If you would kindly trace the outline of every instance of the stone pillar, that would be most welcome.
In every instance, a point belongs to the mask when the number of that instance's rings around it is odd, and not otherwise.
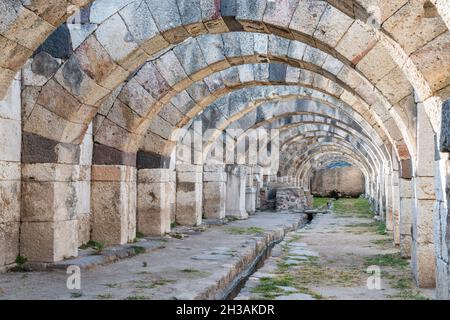
[[[91,211],[91,170],[93,154],[93,127],[91,123],[80,146],[80,164],[88,174],[83,176],[83,180],[79,181],[80,189],[80,209],[78,213],[78,242],[79,246],[87,243],[91,238],[91,220],[92,216]]]
[[[407,258],[411,257],[412,236],[411,232],[412,228],[412,214],[414,206],[414,199],[413,184],[412,180],[408,179],[400,178],[400,224],[399,228],[400,238],[400,249],[402,258]]]
[[[256,211],[256,202],[257,188],[255,187],[246,187],[246,196],[245,194],[246,203],[245,207],[248,214],[254,214]]]
[[[227,175],[225,171],[225,164],[216,164],[214,165],[204,165],[203,180],[203,214],[205,218],[212,219],[224,219],[225,217],[226,188]]]
[[[176,190],[176,222],[181,225],[192,226],[200,225],[202,221],[202,213],[203,179],[202,166],[198,165],[184,164],[178,164],[176,168],[177,183]]]
[[[392,203],[393,211],[393,236],[394,244],[396,245],[400,245],[400,199],[399,178],[399,174],[398,170],[393,172],[393,180],[392,178],[393,184],[393,188],[392,186],[393,192],[393,205]]]
[[[12,265],[19,254],[20,204],[21,194],[21,115],[20,72],[12,83],[4,99],[0,101],[0,273],[5,266]]]
[[[435,134],[422,103],[418,103],[417,108],[417,152],[416,175],[414,179],[414,183],[416,196],[416,203],[412,221],[413,230],[412,235],[413,242],[411,259],[413,271],[418,287],[435,287],[435,267],[434,234],[433,213],[436,200],[434,181],[434,165],[437,148],[435,138]]]
[[[254,187],[254,178],[253,167],[247,167],[248,170],[246,178],[245,204],[245,207],[248,214],[254,214],[256,211],[256,195],[257,189],[255,185]]]
[[[136,235],[137,172],[135,167],[119,165],[94,165],[92,168],[92,189],[91,193],[92,213],[92,240],[100,242],[106,245],[112,245],[125,244],[134,240]]]
[[[392,232],[394,228],[393,209],[393,193],[392,176],[389,172],[386,176],[386,190],[385,194],[386,204],[386,230]]]
[[[256,209],[260,209],[261,207],[261,201],[260,192],[263,187],[263,181],[262,168],[259,166],[254,166],[254,178],[253,182],[256,188],[256,196],[255,194],[256,200],[255,207]]]
[[[76,256],[78,252],[78,219],[83,203],[83,189],[82,184],[89,178],[90,172],[89,166],[85,166],[65,164],[23,164],[22,169],[22,196],[20,254],[30,261],[41,262],[53,262]]]
[[[141,233],[147,236],[161,236],[170,232],[171,226],[171,217],[172,213],[175,209],[174,201],[175,197],[175,179],[176,181],[175,171],[170,169],[139,169],[138,174],[137,205],[137,230]]]
[[[247,170],[246,166],[240,165],[227,165],[226,169],[227,173],[227,180],[226,203],[226,216],[234,217],[240,219],[244,219],[248,218],[248,214],[245,207],[245,203],[246,181]]]

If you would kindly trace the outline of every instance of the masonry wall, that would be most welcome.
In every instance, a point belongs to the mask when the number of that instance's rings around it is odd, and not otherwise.
[[[357,197],[365,192],[365,179],[361,171],[355,167],[345,167],[343,168],[324,169],[316,171],[312,179],[312,194],[320,196],[327,196],[334,191],[338,191],[343,196]]]

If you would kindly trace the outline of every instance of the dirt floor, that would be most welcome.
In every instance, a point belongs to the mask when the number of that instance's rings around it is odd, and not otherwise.
[[[290,300],[334,299],[355,300],[424,299],[431,299],[435,296],[433,290],[416,290],[410,271],[410,261],[400,258],[399,249],[392,245],[390,236],[385,234],[383,224],[376,221],[371,216],[367,202],[362,199],[342,199],[335,202],[333,212],[317,215],[310,225],[301,230],[290,233],[283,242],[273,250],[272,256],[258,272],[251,277],[237,299],[267,299]],[[374,272],[379,271],[380,276],[379,288],[374,278]],[[368,289],[368,281],[372,288]]]

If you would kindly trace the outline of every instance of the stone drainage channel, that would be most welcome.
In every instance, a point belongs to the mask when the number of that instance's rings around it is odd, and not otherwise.
[[[284,240],[285,237],[269,242],[265,249],[261,251],[249,265],[239,274],[235,278],[229,285],[222,293],[218,298],[220,300],[234,300],[245,286],[250,277],[255,273],[261,268],[263,267],[266,260],[271,257],[273,249]],[[309,224],[311,223],[314,217],[317,212],[307,211],[305,214],[305,219],[303,219],[296,230],[292,230],[292,232],[305,228]]]
[[[289,235],[306,226],[313,216],[307,212],[297,211],[270,212],[261,211],[246,220],[230,221],[223,225],[212,225],[204,230],[190,233],[185,229],[175,230],[186,236],[180,238],[171,236],[164,239],[140,239],[135,243],[127,245],[108,248],[99,252],[90,252],[94,249],[81,250],[79,257],[52,264],[40,265],[24,264],[19,268],[28,270],[0,274],[0,299],[84,299],[88,300],[105,299],[138,299],[187,300],[234,299],[244,291],[255,272],[260,270],[274,254],[272,250]],[[66,287],[67,279],[66,268],[74,265],[79,266],[82,272],[82,289],[74,293]],[[22,271],[40,271],[24,273]]]

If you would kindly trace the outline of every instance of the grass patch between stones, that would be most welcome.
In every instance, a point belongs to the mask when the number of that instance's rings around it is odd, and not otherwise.
[[[254,235],[263,233],[266,231],[262,228],[258,227],[251,227],[247,228],[239,227],[230,227],[232,228],[228,228],[227,232],[234,235]]]

